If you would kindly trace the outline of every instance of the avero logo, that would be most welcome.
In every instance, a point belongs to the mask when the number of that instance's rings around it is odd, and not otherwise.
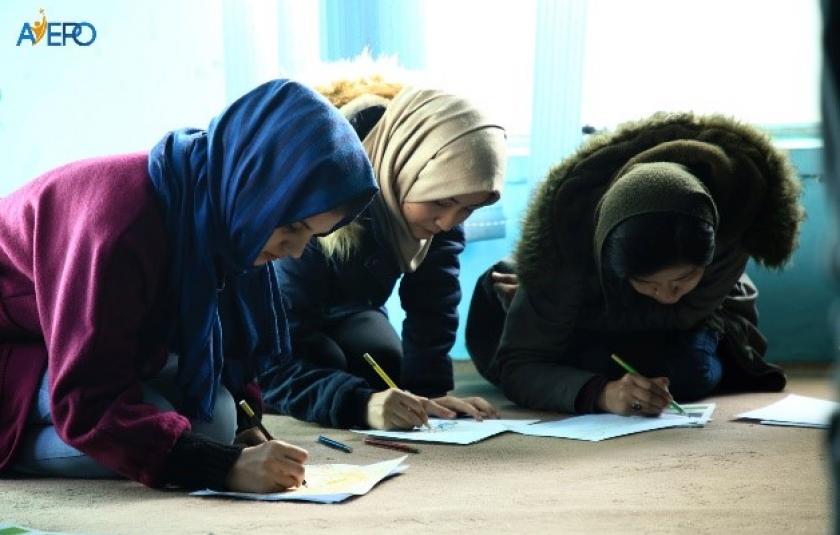
[[[41,42],[46,35],[46,46],[66,46],[73,43],[79,46],[89,46],[95,41],[97,33],[95,27],[87,22],[48,22],[43,8],[39,10],[40,19],[32,23],[24,22],[19,35],[16,46],[21,46],[21,42],[28,41],[34,46]]]

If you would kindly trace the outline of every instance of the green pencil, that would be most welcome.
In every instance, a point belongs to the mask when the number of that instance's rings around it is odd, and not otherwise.
[[[634,374],[640,375],[635,369],[620,358],[616,355],[612,353],[611,358],[626,371],[629,373]],[[686,414],[684,409],[678,404],[674,401],[671,401],[669,405],[681,414]]]

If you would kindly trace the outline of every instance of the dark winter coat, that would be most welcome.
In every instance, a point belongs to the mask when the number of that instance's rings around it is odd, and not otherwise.
[[[515,402],[532,408],[573,412],[579,391],[596,375],[577,366],[569,344],[573,333],[583,331],[597,333],[690,330],[706,324],[724,333],[719,352],[731,371],[726,379],[742,389],[781,390],[786,382],[780,370],[762,361],[767,344],[756,327],[754,288],[739,283],[749,257],[769,268],[780,268],[794,252],[802,210],[798,202],[799,184],[787,158],[772,146],[768,138],[756,129],[721,116],[696,116],[689,114],[659,114],[594,138],[552,171],[534,196],[524,223],[523,234],[516,253],[517,270],[521,283],[508,312],[499,348],[487,372]],[[600,201],[624,166],[631,162],[677,162],[699,179],[714,201],[719,216],[715,255],[698,286],[674,305],[666,306],[638,294],[625,307],[606,307],[595,249],[595,229]]]

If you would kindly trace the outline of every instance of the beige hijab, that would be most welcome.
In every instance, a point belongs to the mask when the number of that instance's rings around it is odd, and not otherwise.
[[[489,120],[466,100],[440,91],[405,88],[389,103],[384,114],[364,140],[363,144],[372,163],[380,191],[372,203],[374,221],[380,233],[387,238],[403,272],[414,272],[428,252],[432,239],[419,240],[414,237],[403,217],[401,207],[404,202],[420,202],[440,200],[458,195],[485,192],[492,194],[486,205],[497,201],[501,193],[505,168],[505,130]]]

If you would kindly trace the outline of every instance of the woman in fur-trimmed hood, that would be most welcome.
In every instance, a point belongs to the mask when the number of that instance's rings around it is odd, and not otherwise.
[[[594,137],[551,172],[536,193],[527,213],[514,261],[499,263],[479,279],[468,318],[467,346],[479,370],[517,403],[534,408],[578,413],[598,411],[657,414],[672,400],[698,399],[721,387],[752,390],[782,390],[786,380],[781,370],[763,361],[767,343],[756,327],[755,288],[744,272],[749,257],[769,268],[781,268],[794,252],[803,211],[799,203],[799,183],[788,160],[758,129],[722,116],[684,114],[659,114]],[[633,364],[641,374],[627,374],[609,358],[614,352]]]
[[[336,427],[410,428],[423,423],[427,416],[454,417],[457,411],[480,418],[496,416],[497,410],[480,397],[458,398],[447,394],[454,386],[450,353],[458,323],[457,307],[460,300],[459,259],[465,240],[462,223],[476,208],[496,202],[500,198],[505,162],[505,130],[464,98],[441,91],[400,86],[373,76],[354,80],[344,80],[320,89],[344,114],[356,130],[371,161],[380,191],[366,211],[348,228],[310,243],[299,260],[276,262],[278,280],[289,304],[293,351],[299,375],[281,370],[266,370],[261,379],[267,404],[278,412]],[[384,305],[398,284],[401,307],[407,312],[400,337],[388,321]],[[389,389],[362,356],[369,352],[401,389]]]

